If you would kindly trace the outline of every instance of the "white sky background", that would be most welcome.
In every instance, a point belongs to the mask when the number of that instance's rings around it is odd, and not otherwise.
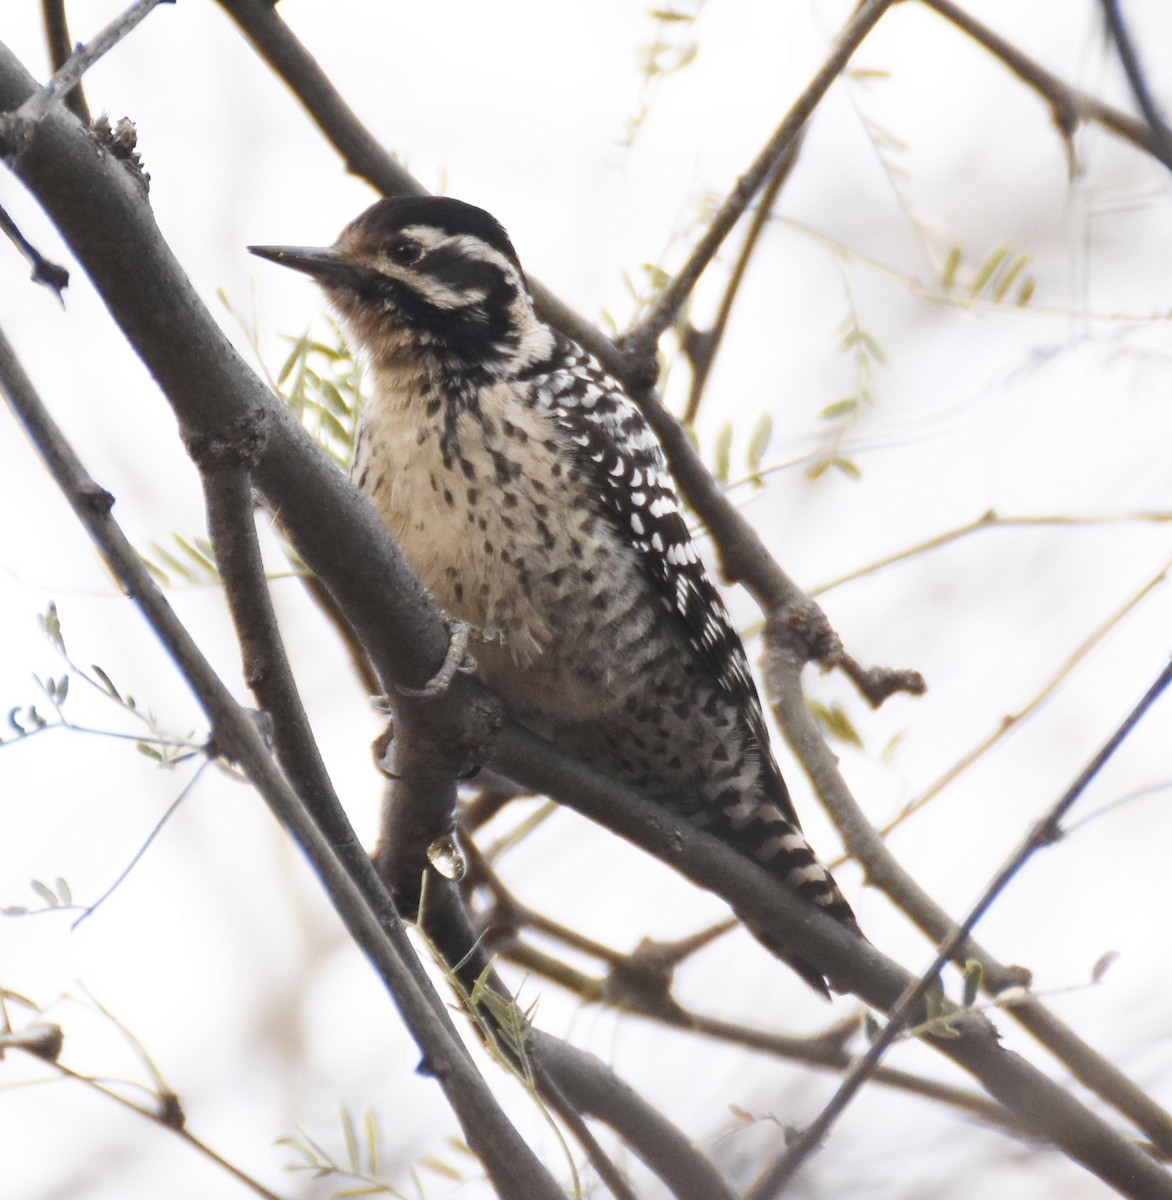
[[[838,336],[852,309],[886,354],[869,407],[842,443],[864,476],[805,479],[801,463],[775,474],[749,510],[787,571],[809,588],[995,509],[1005,515],[1106,515],[1171,509],[1172,211],[1166,173],[1104,132],[1081,130],[1075,181],[1044,104],[972,44],[915,4],[891,13],[854,61],[891,77],[835,90],[820,110],[741,298],[700,426],[706,448],[725,419],[737,421],[733,474],[742,474],[746,435],[763,410],[775,420],[768,463],[786,463],[828,446],[833,430],[818,412],[856,387]],[[486,206],[505,222],[529,271],[590,316],[631,314],[622,274],[686,250],[699,200],[726,192],[820,62],[846,4],[710,2],[696,28],[701,54],[688,71],[660,83],[633,151],[618,145],[641,96],[635,49],[654,33],[643,5],[443,2],[421,5],[285,0],[280,9],[370,128],[429,186]],[[254,794],[211,770],[112,899],[73,934],[67,916],[0,920],[0,984],[46,1002],[82,982],[142,1040],[184,1103],[193,1133],[284,1194],[327,1194],[281,1172],[291,1153],[271,1143],[301,1126],[341,1154],[337,1105],[379,1112],[385,1164],[437,1155],[468,1167],[442,1140],[455,1131],[436,1085],[411,1073],[417,1056],[375,980]],[[883,822],[1034,696],[1082,640],[1158,571],[1170,554],[1167,526],[1146,523],[987,531],[827,594],[825,608],[859,660],[922,669],[932,690],[871,713],[840,675],[808,680],[812,696],[846,707],[866,747],[839,747],[847,777],[875,822]],[[86,79],[91,107],[136,120],[158,223],[215,315],[236,335],[215,290],[257,314],[271,363],[323,308],[312,285],[246,255],[248,242],[325,243],[370,200],[214,4],[164,7]],[[1103,815],[1029,865],[977,932],[1002,960],[1030,965],[1056,1011],[1166,1105],[1172,1104],[1172,1012],[1167,951],[1169,791]],[[166,405],[34,202],[4,173],[0,200],[39,249],[73,269],[66,311],[0,246],[0,324],[136,544],[203,532],[200,492]],[[958,915],[1154,678],[1172,647],[1172,598],[1160,587],[1098,648],[1045,708],[891,839],[895,853],[940,902]],[[31,675],[61,675],[62,665],[37,633],[36,614],[55,599],[76,661],[97,664],[174,729],[204,731],[200,712],[133,608],[120,598],[8,413],[0,414],[0,705],[39,701]],[[84,903],[112,882],[185,782],[112,740],[57,731],[0,748],[0,905],[36,903],[26,881],[64,876]],[[871,1087],[806,1172],[795,1196],[1099,1197],[1106,1189],[1052,1154],[1024,1162],[1021,1147],[923,1104]],[[551,987],[526,984],[543,1027],[597,1051],[725,1163],[747,1162],[780,1137],[772,1121],[738,1133],[729,1104],[797,1126],[813,1118],[835,1081],[579,1007]],[[0,1091],[0,1197],[243,1196],[249,1194],[163,1131],[72,1084]],[[722,906],[566,814],[505,861],[522,896],[620,946],[693,932]],[[294,581],[274,585],[285,633],[335,781],[362,835],[372,837],[380,785],[367,749],[378,728],[335,640]],[[818,1030],[853,1007],[822,1005],[739,933],[686,967],[679,991],[700,1008],[783,1031]],[[968,8],[1066,80],[1128,107],[1120,73],[1100,40],[1096,6],[970,0]],[[950,246],[963,247],[967,272],[999,245],[1030,255],[1038,287],[1029,310],[926,300]],[[1080,802],[1080,815],[1172,777],[1167,699]],[[66,1062],[97,1075],[143,1075],[106,1024],[65,1003]],[[837,873],[872,940],[913,968],[931,951],[848,866]],[[239,697],[246,697],[220,594],[177,588],[171,597]],[[1168,9],[1134,0],[1126,6],[1164,110],[1172,112]],[[43,78],[39,4],[5,4],[0,36]],[[835,839],[791,762],[787,772],[812,841],[831,858]],[[500,1086],[527,1133],[557,1167],[548,1131],[508,1084]],[[87,39],[120,5],[73,5],[73,36]],[[902,1047],[891,1062],[959,1079],[920,1048]],[[108,727],[117,716],[79,692],[74,719]],[[1079,987],[1106,950],[1122,953],[1100,987]],[[426,1196],[485,1194],[428,1174]],[[0,1064],[0,1084],[45,1074],[13,1059]],[[904,144],[879,155],[866,126],[884,127]],[[722,276],[698,295],[697,321],[706,326]],[[1007,1042],[1046,1062],[1001,1018]],[[734,613],[748,624],[752,605],[734,593]]]

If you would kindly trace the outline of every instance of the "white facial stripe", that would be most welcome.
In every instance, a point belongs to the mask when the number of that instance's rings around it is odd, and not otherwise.
[[[499,268],[521,293],[525,290],[515,264],[509,258],[478,238],[468,235],[452,235],[430,226],[414,225],[404,227],[399,234],[400,239],[417,241],[427,252],[448,245],[457,249],[462,256],[490,263]],[[414,269],[394,262],[387,255],[379,255],[374,264],[382,274],[407,284],[426,301],[438,308],[451,309],[476,305],[487,299],[487,292],[482,289],[459,290]]]

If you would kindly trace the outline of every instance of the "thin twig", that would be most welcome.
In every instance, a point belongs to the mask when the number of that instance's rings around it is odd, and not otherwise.
[[[1034,853],[1062,837],[1061,820],[1172,681],[1172,661],[1168,662],[1160,675],[1078,777],[1025,837],[1021,844],[998,871],[965,918],[942,943],[932,963],[892,1008],[887,1022],[866,1051],[850,1068],[834,1095],[816,1119],[791,1141],[783,1154],[757,1177],[744,1200],[770,1200],[781,1193],[786,1183],[822,1141],[879,1064],[883,1054],[911,1022],[929,992],[937,984],[940,973],[969,933]]]
[[[0,205],[0,231],[4,232],[25,257],[31,268],[30,278],[36,283],[47,286],[57,297],[64,305],[63,291],[69,281],[69,273],[66,268],[44,257],[23,234],[6,210]]]
[[[1119,0],[1101,0],[1108,29],[1113,40],[1137,103],[1159,148],[1159,155],[1162,161],[1172,169],[1172,134],[1152,95],[1136,49],[1124,22]]]
[[[1095,628],[1067,657],[1034,696],[1020,709],[1001,718],[997,727],[916,796],[905,804],[895,816],[879,828],[880,836],[885,837],[953,783],[957,778],[1010,733],[1017,729],[1045,703],[1078,665],[1152,592],[1166,580],[1172,568],[1171,558],[1115,611]]]
[[[956,928],[951,917],[906,870],[867,819],[842,776],[836,756],[831,752],[810,712],[800,684],[801,654],[787,649],[785,639],[774,636],[767,625],[765,665],[767,689],[786,740],[842,834],[852,856],[863,866],[869,884],[879,889],[937,945]],[[1033,996],[1026,996],[1008,1008],[1008,1015],[1025,1028],[1088,1088],[1140,1127],[1167,1154],[1172,1153],[1172,1116],[1110,1061],[1084,1041]],[[961,965],[974,958],[982,964],[984,991],[993,996],[1010,986],[1028,983],[1030,972],[1002,963],[971,936],[957,948],[956,961]]]
[[[1067,84],[998,34],[977,20],[950,0],[920,0],[927,6],[949,21],[1001,61],[1020,79],[1039,94],[1050,105],[1058,131],[1068,140],[1080,122],[1095,122],[1143,150],[1172,170],[1172,159],[1165,156],[1151,128],[1143,122]]]
[[[156,6],[175,0],[136,0],[133,4],[118,17],[111,21],[87,44],[78,48],[53,75],[48,84],[26,100],[17,111],[0,118],[0,125],[18,129],[41,120],[52,105],[67,96],[90,67],[131,33]]]
[[[73,52],[74,48],[70,35],[64,0],[42,0],[42,14],[52,69],[54,73],[61,68]],[[63,103],[86,126],[90,125],[91,117],[82,86],[79,82],[63,94]]]
[[[769,177],[777,173],[780,164],[793,150],[806,123],[866,36],[896,0],[863,0],[842,30],[819,70],[794,103],[770,139],[721,206],[685,264],[660,294],[638,326],[623,339],[623,348],[635,364],[645,359],[650,382],[658,372],[652,366],[659,337],[675,320],[682,306],[725,239]]]
[[[188,1130],[185,1125],[169,1119],[169,1113],[164,1109],[157,1110],[140,1105],[99,1080],[71,1068],[56,1059],[48,1065],[63,1077],[77,1082],[132,1112],[151,1121],[174,1134],[186,1144],[264,1200],[285,1200],[279,1194],[272,1191],[229,1161]],[[44,1056],[30,1050],[35,1056],[43,1060]]]
[[[810,588],[809,595],[819,597],[836,588],[869,576],[896,564],[910,560],[986,529],[1015,528],[1077,527],[1123,523],[1145,523],[1162,524],[1172,522],[1172,511],[1157,510],[1101,514],[1014,515],[1003,516],[991,508],[976,519],[916,543],[904,549],[882,557]]]
[[[684,337],[684,350],[693,370],[687,402],[681,420],[686,425],[694,424],[707,382],[723,341],[733,306],[762,233],[768,223],[781,190],[797,162],[804,134],[803,129],[783,154],[763,190],[755,208],[735,263],[729,277],[711,328],[705,332],[689,327]]]

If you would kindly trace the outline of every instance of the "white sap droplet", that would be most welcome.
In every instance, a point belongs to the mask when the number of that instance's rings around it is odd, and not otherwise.
[[[438,873],[448,880],[455,881],[462,879],[466,871],[466,863],[454,831],[449,831],[436,838],[427,848],[427,856],[430,863]]]

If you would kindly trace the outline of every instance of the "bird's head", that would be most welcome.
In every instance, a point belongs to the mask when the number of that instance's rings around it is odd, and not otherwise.
[[[332,247],[250,246],[251,253],[310,275],[318,282],[354,338],[375,364],[401,365],[412,359],[433,360],[455,373],[490,373],[526,357],[526,341],[538,325],[522,268],[504,227],[483,209],[446,197],[385,197],[348,224]]]

